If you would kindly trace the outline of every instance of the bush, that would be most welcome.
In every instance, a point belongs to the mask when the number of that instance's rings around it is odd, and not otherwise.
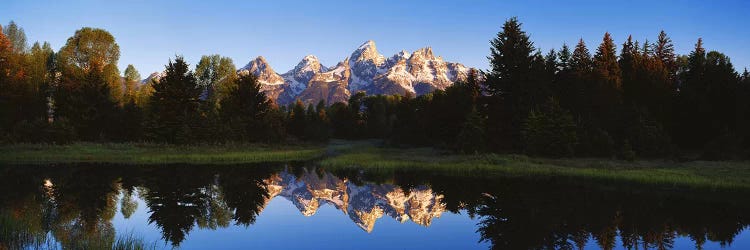
[[[474,153],[484,150],[485,140],[484,122],[482,118],[476,110],[472,110],[467,117],[464,123],[456,140],[456,146],[458,151],[464,153]]]
[[[632,147],[628,141],[626,140],[623,144],[620,151],[619,156],[621,160],[631,161],[631,162],[635,160],[636,156],[636,152],[632,149]]]
[[[592,131],[587,133],[586,137],[587,143],[589,147],[586,151],[582,152],[585,155],[600,157],[613,157],[615,150],[615,144],[613,139],[608,132],[599,128],[597,128]]]
[[[75,128],[65,119],[57,119],[54,123],[49,123],[48,121],[39,119],[31,121],[24,120],[16,124],[12,129],[10,133],[5,140],[12,143],[47,143],[66,144],[76,140]]]
[[[720,135],[714,138],[708,142],[703,152],[702,158],[709,160],[725,160],[733,158],[741,154],[741,139],[737,136],[725,129]]]
[[[657,121],[651,118],[644,112],[638,112],[633,117],[628,119],[630,121],[626,127],[626,138],[631,144],[634,151],[640,155],[648,157],[652,157],[663,156],[670,153],[671,145],[671,139],[664,130],[662,125]]]
[[[572,156],[578,140],[576,130],[576,126],[570,113],[560,107],[556,101],[550,100],[547,104],[543,106],[538,110],[532,110],[529,114],[522,127],[522,142],[526,153],[537,155],[556,157]]]

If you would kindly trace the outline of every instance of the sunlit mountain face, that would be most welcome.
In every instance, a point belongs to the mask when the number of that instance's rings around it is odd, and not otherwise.
[[[71,249],[111,248],[116,241],[128,236],[162,248],[224,248],[234,246],[254,246],[262,248],[408,249],[537,249],[542,248],[565,249],[663,249],[706,248],[747,249],[750,239],[747,229],[750,216],[750,201],[735,198],[748,195],[737,191],[711,191],[627,188],[615,183],[592,183],[586,180],[509,178],[466,174],[442,174],[408,170],[321,169],[307,163],[301,165],[257,166],[169,166],[133,167],[88,165],[41,167],[0,167],[0,249],[56,248]]]
[[[471,69],[458,62],[448,62],[433,53],[432,47],[421,48],[411,53],[403,50],[387,58],[379,52],[374,41],[369,40],[357,47],[350,55],[331,67],[324,66],[315,55],[307,55],[292,69],[285,73],[276,72],[262,55],[251,60],[236,72],[241,75],[252,74],[256,76],[263,92],[278,105],[287,105],[299,100],[307,104],[315,104],[322,100],[329,105],[338,102],[347,102],[352,95],[362,91],[369,95],[391,95],[414,96],[427,94],[437,90],[443,90],[454,83],[466,80]],[[143,85],[158,80],[165,76],[164,72],[154,72],[142,81]]]

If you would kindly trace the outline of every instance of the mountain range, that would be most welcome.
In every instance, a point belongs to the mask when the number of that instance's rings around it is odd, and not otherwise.
[[[315,55],[306,55],[292,70],[279,75],[262,56],[257,57],[238,70],[238,74],[253,74],[257,76],[263,90],[268,97],[280,105],[286,105],[298,100],[308,104],[318,102],[322,100],[329,104],[337,102],[347,102],[351,94],[363,91],[370,95],[384,94],[389,95],[393,94],[417,96],[432,92],[437,89],[444,89],[457,81],[465,80],[470,69],[459,63],[445,61],[440,57],[434,55],[431,47],[422,48],[410,53],[404,49],[390,57],[385,57],[378,51],[374,41],[370,40],[358,47],[351,55],[332,67],[323,66]],[[164,73],[152,73],[143,83],[162,77]]]

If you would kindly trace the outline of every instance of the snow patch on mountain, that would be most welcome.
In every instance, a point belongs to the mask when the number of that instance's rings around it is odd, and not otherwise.
[[[470,69],[459,63],[451,62],[445,62],[442,57],[435,56],[431,47],[421,48],[411,53],[403,50],[387,58],[378,52],[375,41],[369,40],[357,47],[350,55],[334,67],[330,68],[323,66],[315,55],[306,55],[292,70],[280,75],[273,70],[263,57],[258,57],[239,70],[239,74],[248,73],[255,74],[258,78],[263,90],[279,104],[284,105],[291,103],[298,99],[306,103],[316,103],[321,100],[329,104],[336,102],[346,102],[351,94],[362,90],[370,94],[399,94],[422,95],[438,89],[444,89],[457,81],[465,80]]]

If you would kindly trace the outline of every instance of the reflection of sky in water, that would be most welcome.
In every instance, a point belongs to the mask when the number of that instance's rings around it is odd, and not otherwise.
[[[247,227],[233,224],[226,228],[219,228],[215,230],[194,228],[180,245],[180,249],[237,249],[246,248],[269,249],[313,249],[318,248],[335,249],[488,249],[491,245],[487,242],[479,242],[480,236],[476,233],[478,218],[471,219],[464,213],[456,214],[446,211],[439,218],[435,218],[429,227],[421,226],[411,221],[401,223],[392,218],[385,216],[377,220],[373,231],[368,233],[361,229],[346,214],[329,204],[322,204],[320,208],[314,215],[306,217],[296,208],[292,202],[282,197],[274,197],[261,212],[255,223]],[[138,209],[126,220],[120,212],[119,202],[113,223],[118,234],[127,234],[131,232],[149,242],[158,242],[157,246],[167,248],[171,247],[161,239],[161,230],[152,224],[148,224],[148,207],[137,195],[133,197],[138,203]],[[703,245],[703,249],[750,249],[750,234],[746,228],[734,240],[731,245],[722,248],[719,242],[708,241]],[[680,236],[674,242],[673,249],[695,249],[695,244],[688,236]],[[589,239],[584,249],[600,249],[593,237]],[[621,238],[616,237],[615,249],[623,249]]]
[[[137,210],[126,220],[120,211],[121,205],[119,201],[122,197],[122,194],[118,197],[117,212],[112,221],[117,235],[132,234],[142,238],[147,242],[158,242],[157,245],[161,246],[165,244],[161,236],[161,230],[154,224],[148,225],[148,208],[145,202],[138,197],[138,192],[133,190],[133,198],[138,204]],[[165,246],[170,246],[167,242]]]
[[[373,231],[368,233],[361,229],[346,215],[329,204],[322,205],[314,215],[306,217],[288,200],[282,197],[275,197],[262,211],[254,224],[248,227],[231,224],[228,228],[219,228],[215,230],[194,228],[180,245],[180,249],[233,249],[248,248],[267,249],[271,248],[284,249],[313,249],[318,248],[335,249],[489,249],[489,242],[479,243],[480,238],[476,231],[477,219],[470,219],[466,214],[454,214],[448,211],[444,212],[440,218],[435,218],[429,227],[420,226],[411,221],[401,223],[385,215],[377,221]],[[118,210],[113,222],[118,234],[133,232],[148,242],[159,242],[158,246],[165,246],[161,236],[161,230],[154,225],[148,225],[148,210],[145,203],[135,195],[139,208],[126,220]],[[166,247],[170,246],[167,242]]]
[[[480,249],[493,247],[514,249],[560,247],[567,241],[575,248],[577,241],[586,249],[599,249],[603,244],[624,250],[622,233],[637,237],[637,249],[644,249],[643,240],[650,242],[649,249],[654,249],[657,242],[666,242],[667,249],[694,249],[696,245],[691,236],[706,237],[703,249],[750,249],[750,231],[747,227],[750,203],[738,199],[744,192],[693,191],[660,193],[618,189],[599,189],[573,182],[537,181],[515,178],[482,178],[399,172],[368,176],[360,172],[336,174],[299,168],[290,171],[227,168],[223,169],[196,167],[184,174],[175,174],[176,169],[155,168],[129,172],[116,172],[94,168],[29,171],[15,168],[0,177],[0,192],[0,213],[11,221],[0,220],[0,226],[13,226],[13,219],[41,220],[36,215],[50,216],[54,235],[50,233],[49,238],[63,235],[63,244],[82,241],[81,233],[93,237],[106,236],[111,224],[119,237],[131,235],[161,248],[171,248],[172,244],[161,239],[170,234],[183,249]],[[131,199],[138,206],[127,220],[121,209],[123,198],[122,186],[135,187]],[[206,220],[214,220],[209,225],[228,223],[229,227],[201,228],[197,224],[206,225]],[[31,223],[29,230],[44,233],[43,226]],[[0,249],[4,246],[6,234],[0,230]],[[250,225],[236,225],[233,216]],[[82,223],[83,227],[66,227],[70,223]],[[474,211],[475,219],[470,218],[467,211]],[[262,195],[268,193],[272,197],[269,201]],[[721,240],[731,243],[722,248]],[[483,235],[490,241],[479,242]],[[40,189],[40,181],[49,184]],[[48,210],[36,210],[48,206]]]

